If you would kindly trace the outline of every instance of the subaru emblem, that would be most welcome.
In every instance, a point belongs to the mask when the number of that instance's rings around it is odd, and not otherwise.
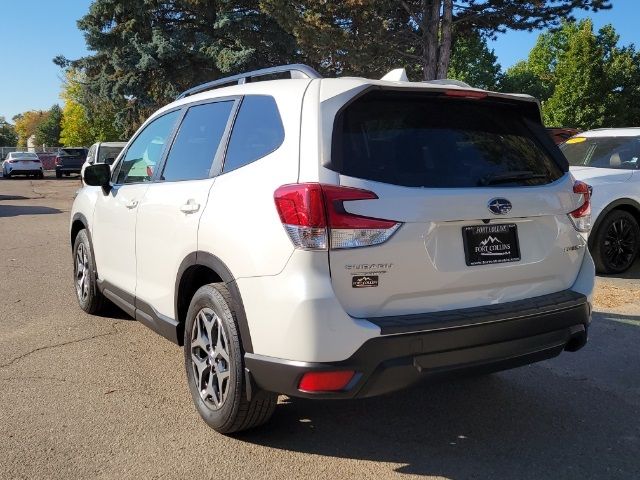
[[[512,209],[512,205],[510,201],[504,198],[493,198],[488,203],[488,208],[493,214],[500,215],[505,215],[509,213]]]

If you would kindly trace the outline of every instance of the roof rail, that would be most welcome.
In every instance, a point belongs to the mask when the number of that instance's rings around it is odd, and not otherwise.
[[[297,78],[302,78],[315,79],[322,78],[318,72],[309,66],[302,64],[289,64],[261,69],[223,78],[202,84],[182,92],[176,99],[180,99],[194,94],[228,85],[249,83],[254,78],[280,73],[290,73],[292,79]]]
[[[437,79],[435,80],[426,80],[422,82],[425,83],[443,85],[452,85],[467,88],[475,88],[465,82],[459,80],[453,79]]]

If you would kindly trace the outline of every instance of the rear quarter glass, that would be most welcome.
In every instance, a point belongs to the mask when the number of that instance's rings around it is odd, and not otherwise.
[[[560,178],[565,171],[553,155],[561,152],[552,152],[541,137],[544,130],[515,105],[489,99],[477,100],[451,98],[429,94],[381,91],[365,94],[342,109],[335,118],[330,169],[347,176],[410,187],[451,188],[493,186],[498,182],[502,186],[541,185],[550,183]],[[520,178],[509,180],[511,174],[515,174]]]

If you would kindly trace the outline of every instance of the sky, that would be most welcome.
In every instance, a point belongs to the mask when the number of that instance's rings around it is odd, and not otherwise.
[[[0,115],[9,120],[18,113],[34,109],[48,110],[54,103],[60,103],[59,95],[62,81],[62,70],[52,63],[52,58],[61,54],[72,60],[87,54],[83,34],[77,29],[76,20],[86,13],[91,0],[0,0],[0,17],[2,26],[0,44]],[[592,17],[596,28],[612,22],[620,37],[620,44],[634,43],[640,48],[640,29],[637,22],[640,17],[640,0],[612,0],[613,8],[607,11],[576,13],[577,18]],[[526,57],[540,32],[510,32],[499,34],[497,39],[490,42],[490,48],[494,49],[500,64],[505,69]]]

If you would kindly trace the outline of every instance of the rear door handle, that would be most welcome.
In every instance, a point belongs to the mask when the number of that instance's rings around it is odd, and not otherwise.
[[[180,211],[181,211],[186,214],[194,213],[198,211],[200,207],[200,204],[196,203],[193,199],[189,199],[186,204],[185,204],[180,207]]]
[[[133,200],[126,204],[126,208],[131,209],[137,208],[138,202],[137,200]]]

